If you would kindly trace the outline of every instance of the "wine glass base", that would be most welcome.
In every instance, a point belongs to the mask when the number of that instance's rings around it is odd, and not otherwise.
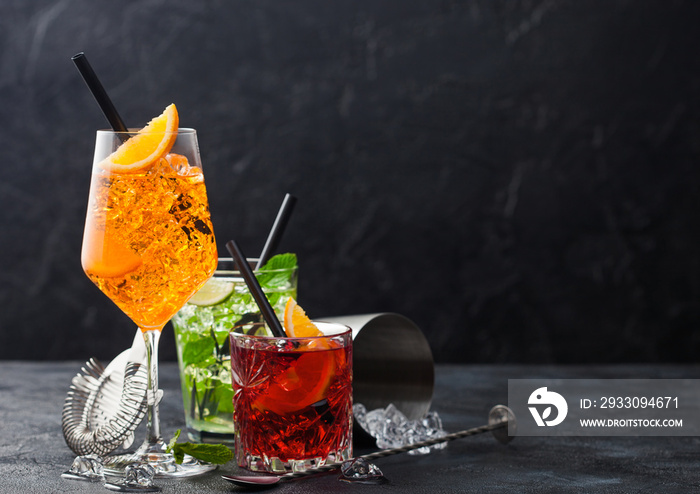
[[[216,469],[216,465],[198,460],[186,454],[181,464],[177,464],[173,455],[168,453],[141,453],[137,452],[127,454],[115,455],[104,458],[104,471],[106,475],[123,475],[126,468],[129,464],[136,463],[147,463],[155,469],[155,478],[183,478],[201,475]]]

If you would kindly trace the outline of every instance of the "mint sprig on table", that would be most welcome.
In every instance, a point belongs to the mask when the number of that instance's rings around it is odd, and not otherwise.
[[[185,453],[199,460],[214,464],[225,464],[233,458],[233,451],[223,444],[203,444],[187,442],[183,443],[176,443],[182,430],[178,429],[168,445],[166,452],[173,454],[176,463],[179,464],[183,463]]]

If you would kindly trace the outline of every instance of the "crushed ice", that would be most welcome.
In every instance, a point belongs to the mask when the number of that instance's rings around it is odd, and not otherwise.
[[[428,412],[421,420],[410,420],[397,408],[393,404],[389,404],[386,408],[367,411],[364,405],[359,403],[352,406],[355,419],[363,429],[376,439],[377,446],[382,449],[396,448],[435,438],[443,437],[448,434],[443,430],[441,420],[437,412]],[[427,454],[434,450],[447,448],[447,442],[420,448],[407,452],[411,454]]]

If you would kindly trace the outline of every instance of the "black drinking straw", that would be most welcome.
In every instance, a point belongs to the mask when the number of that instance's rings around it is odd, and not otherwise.
[[[297,199],[288,193],[285,196],[276,218],[259,258],[258,262],[256,266],[256,270],[263,266],[268,260],[272,252],[275,251],[288,222]]]
[[[242,275],[264,318],[275,337],[286,337],[286,334],[270,303],[269,302],[252,270],[246,260],[245,256],[238,245],[234,240],[230,240],[226,245],[227,250],[229,251],[238,266],[239,271]]]
[[[88,61],[84,53],[80,52],[71,58],[79,71],[92,94],[114,131],[119,132],[127,132],[128,130],[94,71]]]

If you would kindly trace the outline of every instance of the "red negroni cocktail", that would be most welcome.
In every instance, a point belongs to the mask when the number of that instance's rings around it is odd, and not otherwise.
[[[232,332],[230,336],[234,412],[235,446],[238,465],[251,470],[283,473],[287,471],[300,471],[330,462],[347,460],[352,456],[352,334],[350,329],[341,325],[315,322],[324,336],[284,338],[253,336]]]

